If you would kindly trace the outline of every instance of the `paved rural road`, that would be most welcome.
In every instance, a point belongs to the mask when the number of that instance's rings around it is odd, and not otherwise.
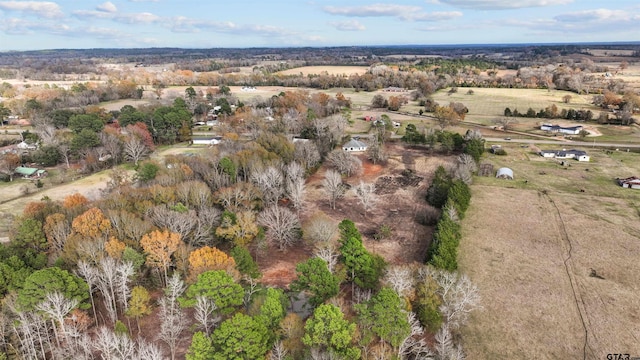
[[[531,139],[526,139],[512,138],[511,140],[507,140],[504,138],[485,138],[486,141],[497,142],[511,143],[530,144],[554,144],[563,146],[565,148],[573,146],[580,147],[597,147],[616,148],[622,150],[629,148],[640,148],[640,143],[621,143],[599,142],[575,141],[568,140],[560,141],[553,140]]]

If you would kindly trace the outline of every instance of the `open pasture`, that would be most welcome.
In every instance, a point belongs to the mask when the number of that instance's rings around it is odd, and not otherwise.
[[[463,235],[459,251],[460,268],[480,287],[483,309],[473,314],[469,323],[463,330],[464,346],[469,358],[488,359],[534,358],[539,359],[579,358],[602,359],[613,352],[640,354],[639,300],[637,296],[640,270],[637,259],[640,254],[640,224],[639,217],[640,191],[620,188],[614,178],[640,174],[639,155],[625,152],[611,152],[585,148],[593,160],[587,164],[565,159],[565,166],[555,159],[545,159],[533,153],[532,148],[522,148],[514,144],[505,146],[508,156],[485,155],[483,161],[494,164],[494,169],[505,166],[514,170],[515,180],[501,180],[490,177],[477,177],[472,188],[472,204],[462,225]]]
[[[548,91],[544,89],[520,89],[498,88],[458,88],[458,92],[448,95],[449,89],[444,89],[433,94],[432,98],[442,105],[446,105],[452,102],[462,102],[469,110],[468,116],[502,116],[506,107],[509,107],[512,111],[517,109],[520,113],[526,113],[529,107],[537,112],[542,109],[555,104],[560,112],[561,109],[589,109],[593,111],[598,111],[599,109],[590,104],[593,95],[579,95],[569,92],[556,90]],[[563,102],[564,95],[570,95],[572,100],[568,104]],[[473,90],[473,95],[467,94],[468,90]]]

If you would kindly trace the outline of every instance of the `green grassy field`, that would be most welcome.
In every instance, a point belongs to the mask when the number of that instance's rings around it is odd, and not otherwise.
[[[468,116],[502,116],[506,107],[512,110],[516,109],[521,113],[525,113],[530,108],[534,109],[536,112],[554,104],[558,107],[559,111],[562,109],[589,109],[595,112],[599,111],[599,109],[590,104],[593,95],[578,95],[571,92],[555,90],[549,91],[542,89],[519,89],[497,88],[459,88],[457,92],[450,95],[448,93],[448,89],[444,89],[437,92],[431,97],[443,106],[451,102],[462,102],[469,110]],[[561,100],[566,94],[572,97],[570,103],[566,104]],[[468,96],[467,91],[471,89],[475,93]]]

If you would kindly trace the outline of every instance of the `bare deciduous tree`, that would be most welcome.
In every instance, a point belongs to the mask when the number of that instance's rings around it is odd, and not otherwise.
[[[288,352],[281,341],[277,341],[273,346],[270,355],[270,360],[283,360],[287,358],[287,354]]]
[[[321,212],[318,212],[310,217],[304,225],[303,230],[303,235],[306,241],[311,242],[320,246],[324,246],[328,244],[337,237],[338,231],[338,226],[337,222]]]
[[[112,230],[116,231],[116,238],[121,239],[127,239],[138,243],[144,234],[150,232],[153,226],[151,223],[138,217],[138,216],[125,210],[109,210],[105,213],[112,225]]]
[[[442,270],[436,270],[429,267],[424,267],[419,269],[418,274],[418,279],[421,280],[431,278],[435,280],[439,287],[438,292],[444,302],[440,307],[441,312],[450,329],[456,329],[463,325],[471,312],[481,307],[479,292],[477,286],[473,284],[466,275],[460,275],[455,272],[449,272]]]
[[[114,164],[120,164],[123,150],[123,143],[120,135],[117,133],[109,131],[102,131],[99,135],[102,144],[107,154],[109,154]]]
[[[35,125],[34,131],[39,137],[41,146],[53,146],[57,145],[58,140],[55,127],[53,125],[40,123],[40,124]]]
[[[478,170],[478,166],[475,160],[471,155],[467,154],[461,154],[457,159],[456,167],[454,169],[453,174],[454,178],[459,179],[463,181],[467,184],[471,184],[473,179],[472,175]]]
[[[377,197],[375,193],[375,183],[365,183],[361,180],[360,183],[354,187],[354,191],[355,195],[358,199],[363,207],[364,212],[366,217],[367,213],[376,202],[377,201]]]
[[[166,359],[161,349],[155,345],[147,342],[143,339],[139,339],[137,356],[134,360],[162,360]]]
[[[339,254],[336,248],[331,243],[326,242],[316,248],[313,255],[323,260],[327,263],[328,270],[332,273],[334,273],[336,265],[337,265],[338,261]]]
[[[284,250],[298,240],[300,236],[300,223],[297,215],[292,212],[288,209],[274,205],[261,212],[258,217],[258,223],[267,229],[266,236],[272,241],[277,244],[280,250]]]
[[[413,272],[409,266],[405,265],[393,265],[388,267],[386,273],[384,277],[384,281],[395,291],[401,296],[405,297],[409,295],[414,285],[414,279]]]
[[[435,348],[438,360],[461,360],[465,359],[465,357],[461,347],[459,344],[454,344],[451,332],[449,328],[449,324],[445,322],[440,329],[435,335]]]
[[[185,289],[184,282],[176,272],[172,277],[168,279],[165,291],[165,295],[159,300],[160,308],[159,316],[161,323],[158,338],[166,343],[169,347],[171,355],[171,359],[175,360],[176,350],[181,340],[181,335],[187,327],[186,317],[177,300],[181,296]]]
[[[286,131],[291,134],[298,134],[302,129],[303,123],[302,118],[302,114],[294,108],[290,108],[282,117],[282,122],[285,127]]]
[[[197,215],[195,210],[189,210],[185,212],[175,211],[170,209],[165,205],[160,205],[152,208],[148,212],[151,220],[158,228],[166,228],[175,233],[179,234],[182,240],[193,246],[198,246],[203,244],[210,235],[210,229],[212,225],[204,223],[202,218]],[[211,215],[215,215],[213,212]]]
[[[504,116],[493,120],[493,123],[501,127],[504,132],[511,130],[512,125],[517,124],[518,120],[511,116]]]
[[[94,268],[90,264],[83,260],[79,260],[77,264],[77,271],[78,275],[82,277],[86,282],[89,288],[89,293],[92,306],[93,314],[95,323],[97,324],[97,317],[93,295],[94,289],[96,288],[98,281],[98,276]]]
[[[374,164],[381,163],[385,163],[388,157],[383,145],[379,142],[374,140],[368,145],[366,152],[368,157]]]
[[[305,188],[305,183],[303,178],[295,178],[297,179],[287,180],[286,186],[287,195],[293,206],[298,212],[301,209],[304,201],[306,189]]]
[[[354,156],[350,153],[342,149],[337,149],[328,154],[327,159],[328,163],[335,169],[340,173],[344,175],[349,176],[356,174],[362,169],[362,163],[360,159]]]
[[[286,179],[288,182],[292,182],[296,181],[300,179],[304,180],[304,174],[305,170],[304,169],[298,162],[294,161],[285,166],[285,173]]]
[[[346,119],[340,113],[339,115],[335,115],[325,118],[318,118],[314,119],[312,125],[316,141],[316,144],[321,157],[323,157],[333,149],[344,134],[344,130],[347,124]]]
[[[295,150],[294,151],[294,159],[298,162],[303,165],[305,169],[310,169],[315,167],[320,163],[321,157],[317,147],[315,143],[311,141],[299,141],[294,143]]]
[[[188,181],[179,183],[176,187],[176,191],[177,199],[184,204],[190,207],[196,208],[198,210],[211,207],[212,203],[212,196],[210,188],[203,182],[199,181]]]
[[[275,167],[271,166],[261,170],[253,171],[250,176],[251,182],[257,186],[261,191],[263,195],[263,199],[266,204],[276,204],[279,199],[284,193],[284,178],[282,172]]]
[[[342,178],[339,172],[332,170],[327,170],[325,177],[322,182],[324,192],[326,193],[329,198],[330,205],[332,209],[335,209],[336,200],[344,196],[345,190],[344,186],[342,183]]]
[[[78,305],[78,299],[67,299],[62,293],[55,291],[57,292],[47,293],[44,301],[36,305],[36,309],[47,315],[51,318],[55,336],[58,344],[64,341],[66,334],[64,318],[68,313]]]
[[[207,336],[210,335],[211,329],[215,327],[221,320],[221,316],[217,315],[214,313],[217,309],[215,302],[209,298],[204,296],[198,295],[196,298],[196,304],[194,308],[194,315],[195,319],[204,329]]]
[[[432,359],[433,355],[426,342],[423,337],[424,331],[419,321],[413,312],[408,312],[407,315],[411,330],[410,334],[401,342],[398,348],[398,357],[401,359],[415,358],[416,359]]]
[[[117,263],[112,257],[104,257],[99,261],[97,268],[92,269],[96,275],[98,288],[99,288],[104,300],[104,305],[111,321],[115,323],[117,319],[116,291],[117,281]]]
[[[141,139],[136,136],[129,136],[124,143],[124,149],[125,157],[130,161],[134,162],[134,165],[137,166],[139,161],[145,156],[149,153],[149,149],[145,143]]]
[[[129,306],[129,300],[131,296],[130,277],[134,275],[135,272],[133,263],[129,261],[124,261],[119,263],[116,267],[116,294],[117,302],[120,304],[122,313],[126,312]]]
[[[135,343],[125,334],[117,334],[108,328],[106,327],[101,327],[98,331],[95,339],[93,343],[96,350],[100,352],[103,359],[133,359],[135,355]]]

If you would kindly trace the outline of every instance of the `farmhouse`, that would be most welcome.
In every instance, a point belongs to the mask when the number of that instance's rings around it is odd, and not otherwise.
[[[543,124],[540,128],[541,130],[546,131],[557,133],[567,134],[572,135],[578,135],[583,129],[583,127],[579,125],[578,126],[566,127],[558,126],[560,125]]]
[[[366,151],[367,147],[365,143],[360,141],[356,139],[352,139],[341,147],[346,151],[353,152]]]
[[[504,167],[497,170],[496,178],[513,180],[514,178],[513,170],[512,170],[509,168]]]
[[[14,173],[26,179],[38,179],[43,177],[47,175],[47,174],[46,170],[36,169],[38,168],[22,167],[17,167],[14,171]]]
[[[575,159],[579,161],[583,161],[587,162],[590,161],[590,158],[585,151],[572,149],[573,150],[566,150],[544,150],[540,151],[540,155],[546,158],[571,159]]]
[[[628,178],[622,179],[616,179],[619,185],[623,187],[623,188],[640,189],[640,178],[635,176],[633,176]]]
[[[222,139],[221,137],[215,137],[211,139],[193,139],[192,142],[193,145],[210,145],[208,146],[216,145],[220,143]]]

